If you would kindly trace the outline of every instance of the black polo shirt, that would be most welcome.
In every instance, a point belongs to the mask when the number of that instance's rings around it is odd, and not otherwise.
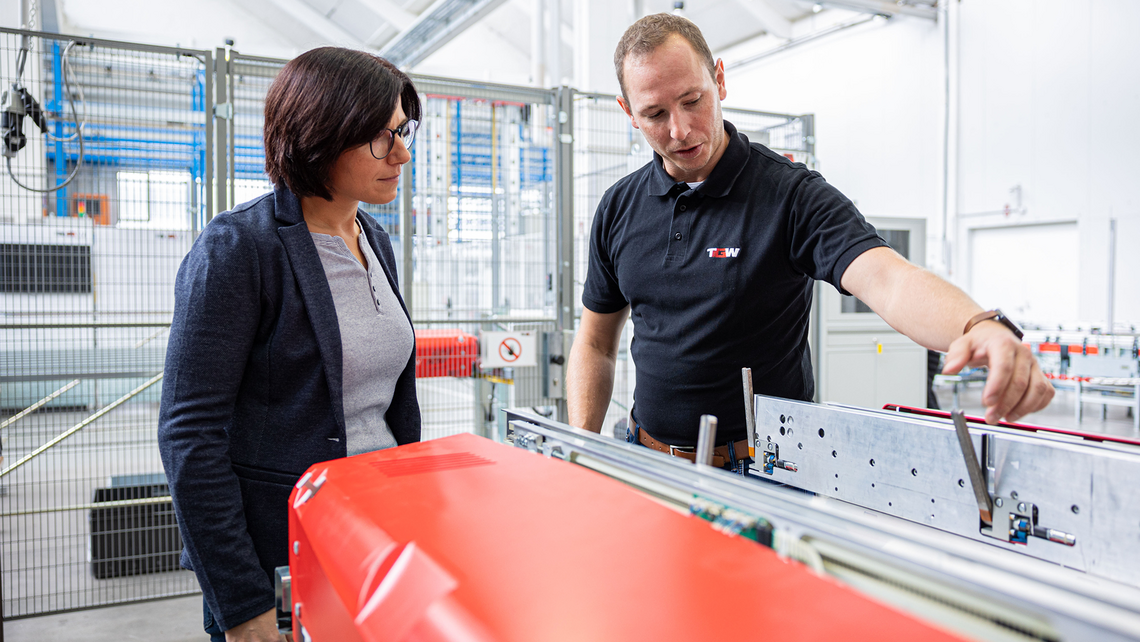
[[[631,350],[636,365],[635,412],[641,426],[657,439],[676,445],[695,445],[701,414],[718,416],[718,443],[746,438],[741,367],[751,367],[756,393],[810,401],[815,394],[807,336],[814,278],[838,287],[846,267],[864,250],[887,245],[851,202],[815,172],[749,140],[727,121],[723,122],[730,143],[707,180],[694,189],[669,177],[656,153],[650,163],[611,186],[600,201],[592,226],[588,274],[582,300],[587,310],[609,314],[630,305],[635,332]]]

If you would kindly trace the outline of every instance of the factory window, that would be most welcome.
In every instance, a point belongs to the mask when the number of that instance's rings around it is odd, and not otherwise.
[[[0,247],[0,292],[9,293],[86,293],[92,290],[90,245],[51,245],[2,243]]]
[[[118,195],[118,227],[172,230],[190,230],[191,214],[190,173],[185,171],[121,171],[117,173]]]

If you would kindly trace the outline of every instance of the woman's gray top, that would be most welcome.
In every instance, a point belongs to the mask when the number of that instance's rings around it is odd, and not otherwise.
[[[347,452],[349,456],[396,446],[396,442],[384,419],[391,402],[397,379],[408,362],[413,346],[413,331],[380,265],[369,244],[361,226],[358,243],[368,267],[361,265],[340,237],[311,232],[331,290],[341,335],[343,373],[343,404],[347,437]]]

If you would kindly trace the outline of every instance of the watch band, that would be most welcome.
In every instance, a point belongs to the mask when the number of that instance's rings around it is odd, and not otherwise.
[[[999,309],[994,309],[977,314],[968,321],[963,331],[963,335],[967,333],[977,324],[986,320],[993,320],[998,322],[1007,327],[1010,331],[1014,333],[1019,340],[1023,338],[1023,331]]]

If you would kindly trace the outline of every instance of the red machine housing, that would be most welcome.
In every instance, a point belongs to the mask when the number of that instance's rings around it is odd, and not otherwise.
[[[311,468],[291,495],[290,543],[294,637],[318,642],[391,641],[550,641],[786,639],[803,640],[954,640],[958,638],[875,601],[747,539],[722,534],[700,518],[682,514],[617,481],[580,466],[468,435],[460,435],[319,464]]]
[[[415,331],[416,347],[416,378],[437,377],[471,377],[479,355],[478,339],[474,336],[457,329],[428,329]]]

